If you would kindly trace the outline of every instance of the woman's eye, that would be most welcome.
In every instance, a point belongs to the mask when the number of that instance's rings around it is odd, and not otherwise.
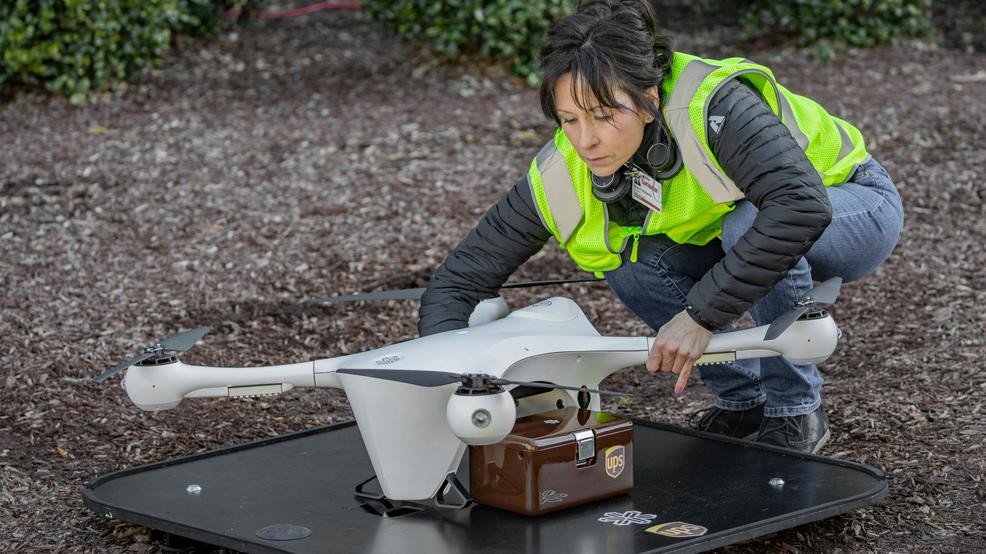
[[[598,114],[594,116],[594,120],[595,119],[599,121],[607,121],[612,119],[612,115],[608,114]]]
[[[563,119],[561,120],[562,124],[570,124],[575,122],[575,120],[573,119]]]

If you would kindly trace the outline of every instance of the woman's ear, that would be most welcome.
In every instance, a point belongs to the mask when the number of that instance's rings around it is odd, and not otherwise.
[[[652,86],[644,91],[645,95],[651,102],[655,108],[660,108],[660,102],[659,91],[657,86]]]
[[[657,87],[656,86],[652,86],[645,90],[644,93],[645,98],[651,103],[655,110],[659,110],[660,106],[660,100]],[[642,114],[642,118],[645,124],[652,122],[655,118],[649,110],[645,110],[645,114]]]

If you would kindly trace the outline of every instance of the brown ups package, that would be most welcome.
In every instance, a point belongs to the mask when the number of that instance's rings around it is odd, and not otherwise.
[[[631,421],[608,413],[566,408],[518,418],[510,434],[498,444],[470,447],[470,494],[478,503],[528,515],[538,515],[629,492],[633,485],[632,467],[633,430]]]

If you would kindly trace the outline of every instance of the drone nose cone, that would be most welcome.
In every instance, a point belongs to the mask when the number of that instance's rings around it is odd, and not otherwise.
[[[513,397],[505,391],[500,393],[481,395],[466,395],[454,394],[449,397],[446,412],[447,420],[452,432],[468,445],[482,445],[496,443],[503,439],[512,429],[516,418],[516,410]]]

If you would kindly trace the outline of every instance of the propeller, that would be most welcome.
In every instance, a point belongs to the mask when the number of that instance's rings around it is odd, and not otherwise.
[[[325,303],[355,301],[400,300],[419,300],[427,288],[418,288],[404,289],[335,296],[323,296],[312,300],[313,303]],[[503,284],[500,288],[525,288],[561,284],[604,281],[605,280],[594,278],[587,278],[535,281]]]
[[[400,382],[425,387],[434,387],[457,383],[470,390],[479,392],[487,389],[509,384],[548,389],[562,389],[613,396],[630,396],[629,393],[570,386],[539,382],[523,382],[497,378],[487,374],[477,373],[462,374],[449,372],[426,370],[411,370],[355,369],[339,368],[335,373],[358,375]]]
[[[188,350],[193,346],[207,333],[212,329],[208,326],[202,326],[171,336],[151,346],[147,347],[136,356],[112,368],[93,378],[90,382],[97,383],[102,382],[123,370],[151,358],[159,357],[165,352],[183,352]]]
[[[818,305],[826,305],[833,304],[837,299],[842,281],[842,277],[833,277],[810,290],[795,303],[795,308],[781,315],[770,325],[764,337],[765,341],[774,339],[780,336],[787,328],[808,311],[812,310]]]

